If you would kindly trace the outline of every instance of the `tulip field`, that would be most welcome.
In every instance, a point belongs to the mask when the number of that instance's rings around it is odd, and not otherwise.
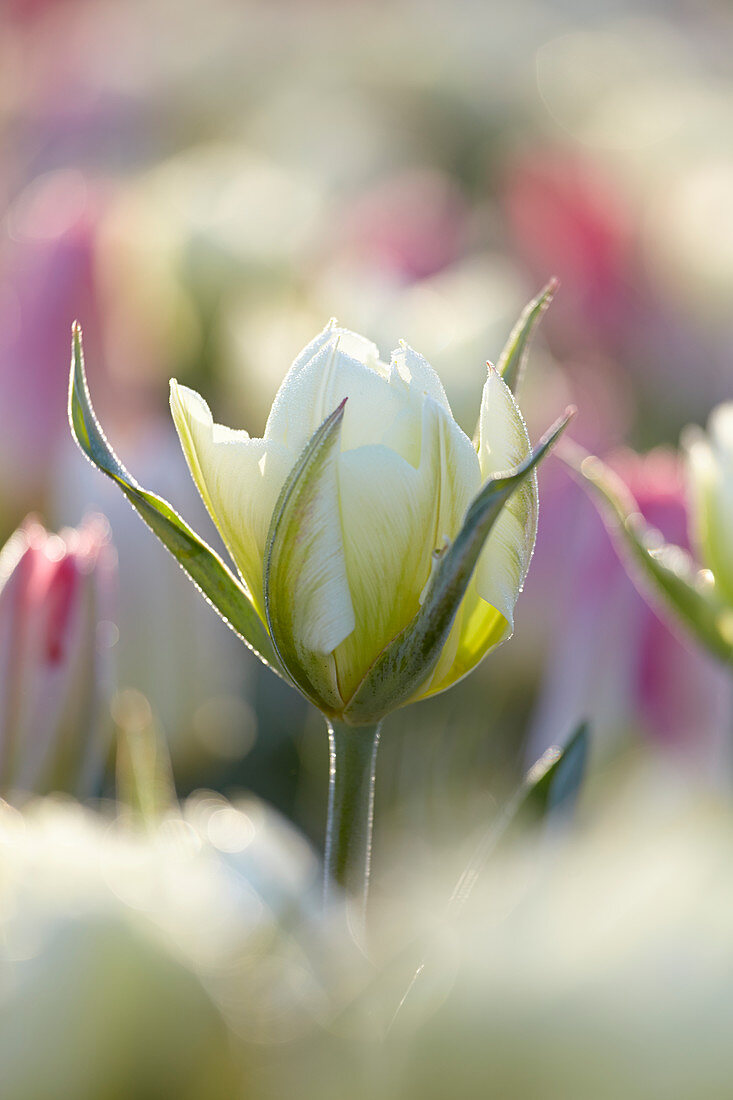
[[[448,1],[8,0],[0,11],[0,911],[0,1100],[729,1100],[733,1070],[733,260],[733,20],[727,5]]]

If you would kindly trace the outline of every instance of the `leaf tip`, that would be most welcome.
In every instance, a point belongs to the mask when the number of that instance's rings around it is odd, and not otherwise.
[[[554,446],[560,437],[564,432],[577,413],[577,407],[573,405],[568,405],[561,416],[549,427],[540,440],[536,449],[539,451]]]

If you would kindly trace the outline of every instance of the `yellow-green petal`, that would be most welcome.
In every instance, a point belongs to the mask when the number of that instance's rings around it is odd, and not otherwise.
[[[494,526],[478,561],[475,574],[476,593],[503,615],[509,625],[509,633],[513,630],[514,605],[525,580],[534,546],[537,524],[537,480],[534,471],[508,501]],[[490,367],[483,392],[480,416],[478,454],[483,480],[519,466],[530,452],[531,446],[524,420],[511,392],[494,367]]]
[[[432,546],[431,512],[432,508],[432,485],[402,457],[387,447],[376,445],[342,453],[339,457],[339,479],[345,558],[355,617],[355,629],[335,651],[341,695],[348,700],[380,651],[418,612],[420,594],[429,576]]]
[[[284,481],[295,460],[287,449],[271,441],[250,438],[245,431],[236,431],[215,423],[207,404],[198,393],[171,380],[171,411],[190,471],[211,516],[249,591],[258,613],[264,619],[263,584],[263,560],[268,531],[273,510]]]

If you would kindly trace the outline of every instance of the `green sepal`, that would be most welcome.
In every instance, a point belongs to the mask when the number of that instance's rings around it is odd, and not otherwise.
[[[92,407],[84,366],[81,327],[76,323],[73,328],[68,411],[72,434],[85,456],[117,485],[154,533],[176,559],[195,585],[228,625],[263,662],[279,675],[283,675],[277,656],[264,624],[257,614],[244,587],[215,552],[190,528],[164,499],[143,489],[138,485],[118,459],[106,439]]]
[[[440,559],[421,607],[411,622],[385,648],[370,668],[344,711],[344,719],[355,726],[377,722],[386,714],[407,702],[427,679],[435,667],[469,583],[481,551],[504,505],[550,450],[575,412],[569,409],[565,416],[552,427],[526,459],[513,470],[489,478],[469,506],[460,531]]]
[[[340,447],[340,434],[346,398],[314,433],[284,483],[271,518],[264,559],[264,604],[269,631],[282,665],[298,688],[326,715],[338,715],[344,706],[335,679],[333,655],[317,653],[302,644],[303,632],[296,623],[297,610],[292,591],[310,554],[320,553],[309,541],[307,519],[321,491],[338,493],[337,474],[334,463]]]
[[[497,368],[498,372],[511,391],[515,394],[521,381],[528,356],[529,344],[533,332],[553,298],[558,285],[557,280],[553,278],[533,300],[528,303],[512,331],[498,361]]]
[[[697,568],[685,550],[662,539],[658,531],[647,523],[620,479],[599,459],[574,446],[562,455],[589,488],[596,503],[629,566],[630,575],[645,596],[657,599],[665,609],[713,655],[728,664],[733,663],[733,608],[722,599],[709,572]]]

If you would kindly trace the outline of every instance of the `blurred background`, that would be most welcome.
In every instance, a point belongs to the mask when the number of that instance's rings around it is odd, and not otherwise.
[[[537,337],[520,400],[535,438],[571,400],[580,407],[573,436],[621,471],[651,522],[677,542],[687,541],[686,489],[675,450],[681,428],[733,393],[733,218],[733,19],[727,2],[514,1],[235,2],[228,0],[4,0],[0,24],[0,531],[4,540],[30,511],[54,529],[99,511],[107,515],[119,561],[115,608],[99,637],[114,657],[116,687],[109,697],[110,722],[129,731],[153,725],[169,743],[178,789],[253,790],[320,841],[326,779],[326,740],[318,716],[253,659],[207,606],[117,491],[74,450],[65,411],[71,321],[82,322],[92,397],[111,443],[140,484],[164,496],[215,546],[218,539],[189,478],[166,407],[171,375],[202,391],[219,420],[260,436],[273,395],[294,356],[331,317],[377,341],[385,356],[402,336],[438,369],[461,427],[473,434],[487,358],[495,361],[521,308],[553,274],[562,285]],[[516,635],[469,680],[446,695],[388,720],[380,763],[377,849],[389,835],[394,861],[377,860],[376,892],[395,895],[389,865],[402,877],[437,864],[443,845],[474,834],[534,756],[589,716],[595,731],[591,776],[601,782],[627,759],[656,754],[714,784],[729,770],[730,685],[713,663],[670,632],[635,594],[592,507],[556,458],[540,474],[540,533],[532,571],[517,610]]]

